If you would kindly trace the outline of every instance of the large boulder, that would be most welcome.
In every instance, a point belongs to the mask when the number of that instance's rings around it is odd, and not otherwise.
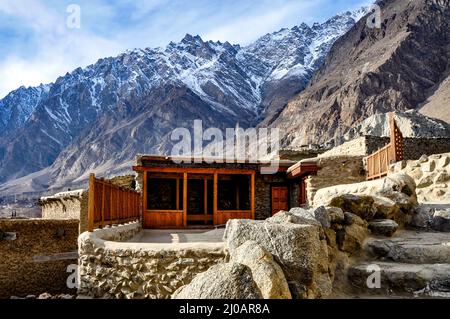
[[[248,241],[236,249],[231,251],[231,261],[248,266],[251,270],[252,276],[254,281],[260,290],[263,298],[266,299],[292,299],[287,282],[282,269],[274,260],[271,254],[266,250],[253,241]]]
[[[227,263],[215,265],[205,272],[199,274],[187,285],[180,288],[172,295],[172,299],[262,299],[262,294],[253,279],[251,269],[243,264],[235,263]]]
[[[405,173],[397,173],[388,176],[382,179],[352,184],[339,185],[321,189],[317,191],[314,197],[313,202],[314,207],[325,206],[336,206],[330,204],[334,199],[348,194],[360,196],[360,200],[366,199],[363,208],[367,205],[369,205],[370,200],[364,197],[371,197],[386,198],[392,200],[395,204],[400,206],[402,209],[407,210],[417,205],[416,185],[414,179]]]
[[[240,246],[249,240],[257,242],[259,245],[272,254],[276,262],[280,265],[289,284],[291,293],[294,298],[320,298],[328,296],[331,292],[331,280],[329,274],[327,245],[322,227],[310,224],[301,224],[281,222],[276,222],[285,219],[281,217],[264,221],[242,220],[232,220],[228,221],[224,238],[227,244],[231,255],[235,254],[234,251]]]

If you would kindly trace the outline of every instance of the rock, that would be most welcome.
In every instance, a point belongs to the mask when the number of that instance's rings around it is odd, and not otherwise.
[[[28,295],[24,298],[27,299],[36,299],[36,295]]]
[[[331,219],[328,210],[324,207],[322,206],[314,210],[314,216],[317,221],[319,221],[323,228],[324,226],[325,230],[326,228],[330,228],[331,224]]]
[[[430,160],[427,162],[422,164],[421,167],[422,172],[426,173],[433,172],[436,167],[436,164],[434,160]]]
[[[266,220],[268,222],[277,223],[281,224],[282,223],[305,224],[320,226],[322,225],[315,219],[313,212],[306,210],[302,208],[293,208],[288,212],[284,211],[280,211],[280,212],[271,217]]]
[[[450,209],[446,209],[448,210],[438,210],[434,213],[432,221],[432,228],[437,231],[446,232],[450,232]]]
[[[281,224],[265,221],[241,220],[230,220],[227,224],[226,231],[224,237],[230,252],[236,249],[247,241],[255,241],[259,245],[272,254],[275,260],[281,267],[290,286],[291,293],[294,298],[319,298],[328,296],[331,291],[331,282],[328,271],[328,254],[326,241],[322,228],[317,226],[308,224],[304,225],[288,223]]]
[[[344,213],[342,209],[337,207],[327,207],[327,209],[330,219],[330,223],[333,224],[343,224],[345,221],[345,217]]]
[[[398,228],[398,224],[394,221],[389,219],[384,219],[380,220],[375,220],[371,222],[370,222],[368,227],[371,231],[373,234],[386,236],[390,237],[396,232]]]
[[[281,268],[273,259],[272,255],[254,241],[247,241],[235,250],[230,251],[232,262],[243,264],[250,268],[253,279],[261,292],[263,299],[292,299],[288,284]]]
[[[368,240],[365,247],[370,256],[382,260],[411,264],[450,264],[450,245],[442,244],[449,241],[449,237],[447,233],[431,232],[403,231],[398,232],[395,237],[391,238],[373,239]]]
[[[410,226],[417,228],[421,228],[426,229],[430,228],[432,222],[434,211],[434,209],[423,205],[416,208],[415,213],[412,217],[410,224]]]
[[[382,198],[386,201],[390,200],[405,214],[410,214],[417,204],[416,185],[414,179],[404,173],[398,173],[390,175],[383,179],[352,184],[338,185],[326,188],[319,189],[314,196],[313,203],[314,207],[325,206],[332,206],[341,208],[345,211],[353,213],[364,219],[369,220],[374,219],[377,208],[373,205],[376,199]]]
[[[433,184],[434,182],[434,175],[432,174],[425,174],[427,175],[423,175],[419,180],[417,184],[417,188],[425,188]]]
[[[367,228],[360,226],[356,224],[354,224],[345,227],[341,230],[336,232],[336,241],[340,250],[348,253],[351,255],[359,252],[363,245],[364,241],[369,235]]]
[[[262,294],[253,280],[250,268],[244,265],[237,263],[227,263],[215,265],[205,272],[199,274],[187,285],[180,288],[172,295],[172,299],[262,299]]]
[[[346,212],[344,214],[344,224],[349,226],[353,224],[355,224],[363,227],[367,227],[367,222],[362,219],[358,216],[352,213]]]
[[[376,212],[373,207],[374,201],[373,197],[367,196],[362,196],[349,194],[346,194],[333,198],[330,203],[330,206],[341,208],[342,210],[350,212],[360,217],[365,220],[370,220],[374,217]]]
[[[375,213],[374,218],[377,219],[387,219],[392,218],[398,214],[399,214],[400,209],[393,200],[383,197],[374,197],[374,202],[373,206],[376,212]]]
[[[438,173],[434,179],[434,183],[436,184],[445,183],[449,181],[450,181],[450,176],[449,172],[445,171],[442,171]]]
[[[450,162],[450,157],[446,155],[445,155],[440,158],[441,159],[436,160],[436,167],[442,169],[440,168],[445,168]]]
[[[419,159],[419,163],[424,163],[428,161],[428,156],[426,155],[422,155]]]
[[[48,293],[43,293],[39,295],[38,299],[51,299],[52,297],[52,295]]]

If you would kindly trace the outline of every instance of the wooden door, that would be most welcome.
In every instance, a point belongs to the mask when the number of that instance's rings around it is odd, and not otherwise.
[[[276,214],[277,213],[282,210],[287,211],[289,210],[289,194],[288,187],[272,187],[272,215]]]

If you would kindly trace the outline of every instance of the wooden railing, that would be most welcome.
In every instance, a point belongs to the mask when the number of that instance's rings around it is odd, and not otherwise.
[[[394,113],[389,113],[390,137],[390,143],[384,147],[380,149],[366,158],[367,162],[368,180],[371,180],[383,177],[387,175],[389,170],[389,166],[395,163],[404,159],[404,148],[403,137],[394,117]]]
[[[88,224],[88,229],[91,233],[95,228],[102,228],[108,225],[120,224],[140,219],[140,208],[141,198],[139,193],[134,191],[124,189],[104,180],[95,178],[95,174],[91,174],[89,182]]]

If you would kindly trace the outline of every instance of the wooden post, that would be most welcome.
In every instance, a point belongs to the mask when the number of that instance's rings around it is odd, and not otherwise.
[[[183,175],[183,221],[184,227],[187,227],[187,200],[188,182],[188,174],[185,172]]]
[[[179,188],[180,184],[180,180],[178,177],[176,180],[176,208],[177,212],[180,208],[179,205],[180,207],[179,194],[180,196]]]
[[[255,219],[255,177],[256,173],[254,171],[251,175],[251,209],[252,219]]]
[[[93,232],[94,228],[94,224],[95,206],[95,174],[90,174],[89,183],[88,212],[88,230],[89,232]]]
[[[213,217],[214,225],[217,225],[218,221],[217,210],[218,210],[217,205],[218,207],[218,174],[216,173],[214,173],[213,188]]]
[[[148,184],[147,186],[148,180],[148,173],[146,172],[144,172],[143,188],[142,201],[143,208],[142,209],[142,220],[144,227],[146,227],[145,220],[145,215],[147,214],[146,212],[148,208],[147,199],[148,201],[148,191],[147,193]]]
[[[236,186],[236,209],[239,210],[240,210],[240,194],[239,183],[237,183]]]
[[[207,197],[208,193],[207,184],[207,180],[205,177],[204,182],[204,214],[205,216],[206,217],[208,213],[208,202]],[[203,223],[207,224],[207,222],[206,218],[205,218],[205,222]]]
[[[105,213],[106,195],[106,188],[105,184],[102,184],[102,199],[101,216],[101,228],[105,227],[104,226],[105,218]]]

